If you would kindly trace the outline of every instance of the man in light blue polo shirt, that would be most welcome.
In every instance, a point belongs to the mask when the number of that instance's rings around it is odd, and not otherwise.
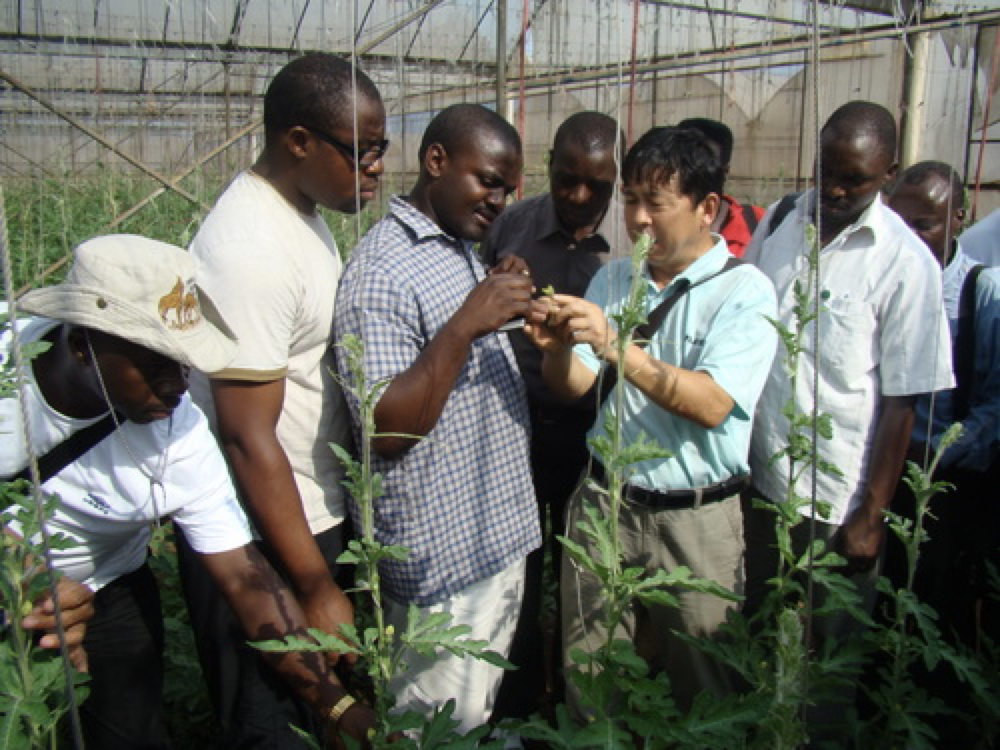
[[[668,297],[678,298],[658,329],[624,350],[624,378],[606,400],[590,437],[603,434],[608,419],[618,419],[619,388],[623,442],[628,445],[644,433],[673,454],[668,458],[643,461],[629,467],[619,525],[625,565],[670,570],[682,565],[738,594],[742,588],[744,551],[739,493],[749,479],[747,455],[755,405],[776,350],[777,334],[766,318],[776,315],[773,285],[752,266],[732,263],[725,241],[711,232],[723,185],[722,166],[701,134],[676,128],[654,128],[630,149],[623,166],[626,225],[634,238],[646,233],[654,240],[641,269],[647,316]],[[634,270],[628,259],[613,262],[596,274],[584,299],[555,294],[546,323],[529,327],[534,341],[544,352],[543,373],[550,388],[570,399],[585,393],[594,382],[603,363],[615,367],[618,357],[614,324],[608,321],[628,301]],[[674,635],[674,630],[698,637],[713,637],[733,604],[714,596],[679,592],[680,607],[636,609],[626,616],[621,636],[656,646],[651,667],[668,673],[679,707],[686,709],[702,689],[722,694],[732,688],[727,670]],[[603,604],[596,579],[563,558],[564,648],[592,650],[604,641]],[[607,495],[588,481],[571,498],[567,521],[571,540],[586,547],[593,545],[576,527],[585,503],[608,513]],[[595,455],[590,476],[600,484],[606,480],[599,456]]]

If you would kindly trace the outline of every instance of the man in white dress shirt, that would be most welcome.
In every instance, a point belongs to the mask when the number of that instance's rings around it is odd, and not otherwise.
[[[881,200],[880,191],[897,174],[895,118],[881,105],[855,100],[842,106],[831,116],[821,131],[818,188],[805,192],[779,224],[770,228],[773,206],[744,255],[774,282],[778,297],[778,321],[788,328],[795,329],[795,282],[807,283],[811,231],[806,228],[818,218],[819,278],[823,306],[818,323],[809,323],[804,333],[794,393],[783,350],[775,358],[757,410],[750,455],[754,484],[752,495],[776,503],[788,500],[791,489],[799,496],[811,496],[809,470],[790,488],[791,468],[787,458],[771,459],[788,446],[789,424],[783,409],[791,398],[797,412],[809,414],[815,406],[831,420],[833,436],[829,441],[817,435],[819,460],[839,468],[839,472],[818,471],[814,499],[829,506],[827,518],[815,513],[815,536],[846,558],[848,573],[869,611],[873,607],[879,560],[887,528],[884,517],[900,476],[914,418],[916,395],[952,386],[950,338],[942,304],[940,270],[925,246]],[[747,612],[757,611],[778,568],[774,513],[745,507],[747,558]],[[847,611],[816,619],[813,632],[820,638],[843,638],[861,627]],[[802,555],[809,540],[809,523],[802,523],[792,529],[795,550]],[[815,510],[808,504],[799,511],[808,518]],[[814,350],[818,350],[818,373],[814,364]]]

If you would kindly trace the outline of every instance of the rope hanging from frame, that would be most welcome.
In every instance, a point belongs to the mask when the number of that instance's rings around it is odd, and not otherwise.
[[[974,186],[971,204],[971,210],[970,223],[975,221],[977,217],[978,202],[981,185],[981,178],[984,155],[987,139],[986,135],[990,122],[990,115],[994,88],[1000,62],[1000,25],[994,28],[995,34],[990,79],[987,86],[985,106],[983,112],[981,133]]]

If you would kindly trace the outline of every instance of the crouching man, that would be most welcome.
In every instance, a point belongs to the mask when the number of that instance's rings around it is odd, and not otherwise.
[[[70,626],[73,662],[91,672],[90,695],[80,708],[86,746],[103,749],[169,747],[161,719],[163,627],[157,585],[145,560],[153,526],[169,516],[179,525],[239,617],[250,641],[305,633],[307,623],[294,597],[251,543],[251,532],[206,419],[186,394],[189,369],[215,372],[228,364],[235,351],[236,340],[194,281],[194,262],[184,250],[138,236],[98,237],[77,247],[74,265],[63,284],[27,293],[17,307],[39,317],[19,323],[20,341],[50,344],[28,367],[24,408],[16,397],[0,400],[0,477],[15,477],[29,462],[26,434],[32,436],[31,454],[56,460],[43,477],[42,490],[58,497],[56,509],[46,524],[47,532],[65,534],[73,543],[69,549],[52,549],[52,564],[65,576],[60,599]],[[319,654],[268,654],[269,664],[335,729],[362,740],[372,719],[370,710],[354,703]],[[54,628],[52,601],[41,602],[23,624],[44,631]],[[94,611],[82,639],[83,652],[76,645],[92,605]],[[51,633],[42,639],[42,646],[58,646]],[[19,533],[12,523],[3,531]]]

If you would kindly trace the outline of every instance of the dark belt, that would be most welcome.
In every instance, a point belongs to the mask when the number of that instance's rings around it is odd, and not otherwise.
[[[739,475],[702,488],[681,490],[655,491],[629,484],[624,484],[624,493],[630,502],[652,508],[671,508],[675,509],[696,508],[702,505],[722,500],[738,494],[750,484],[750,475]],[[606,472],[604,465],[595,460],[592,465],[590,474],[596,481],[605,482]]]

